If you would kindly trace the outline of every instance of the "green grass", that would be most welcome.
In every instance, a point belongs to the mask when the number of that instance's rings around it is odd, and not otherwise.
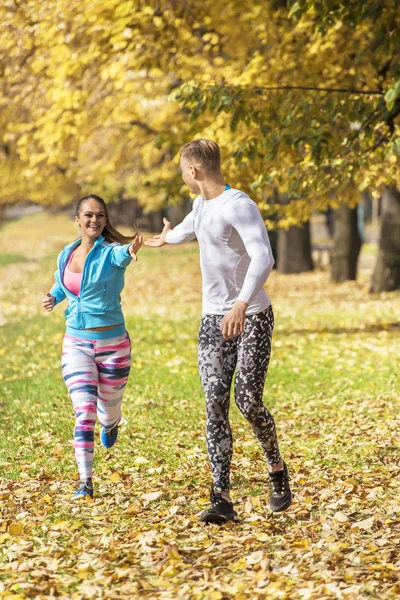
[[[333,286],[326,271],[296,276],[272,275],[268,286],[276,316],[272,358],[265,389],[265,402],[276,418],[281,450],[291,470],[294,500],[291,510],[281,516],[269,514],[265,462],[253,435],[232,401],[231,413],[235,444],[232,472],[233,494],[242,522],[233,528],[202,528],[197,513],[206,505],[210,476],[204,438],[205,418],[204,401],[196,365],[196,339],[200,316],[200,280],[197,245],[140,251],[139,262],[128,269],[123,304],[132,341],[133,365],[124,400],[125,426],[113,451],[105,451],[96,440],[95,469],[96,501],[79,505],[69,502],[77,478],[72,446],[73,412],[60,372],[60,355],[64,325],[61,306],[49,315],[41,314],[40,298],[50,288],[57,252],[72,236],[70,226],[58,216],[56,237],[53,217],[42,217],[24,229],[35,251],[35,261],[22,262],[17,274],[10,264],[0,266],[0,406],[3,426],[0,441],[0,598],[46,598],[56,590],[60,598],[177,598],[192,599],[331,598],[338,584],[344,598],[394,598],[398,595],[395,552],[400,532],[399,489],[399,352],[398,293],[368,295],[369,272],[362,272],[359,282]],[[0,250],[6,249],[7,236],[17,238],[22,221],[7,226]],[[151,492],[160,492],[153,502],[144,497]],[[365,530],[356,523],[373,518]],[[339,513],[348,517],[343,523],[334,516]],[[39,244],[39,228],[45,245]]]
[[[18,254],[0,253],[0,267],[10,264],[23,262],[27,262],[28,260],[26,256]]]

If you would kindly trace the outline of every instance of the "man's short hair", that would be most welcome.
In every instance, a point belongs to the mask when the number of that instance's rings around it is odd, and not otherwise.
[[[185,145],[182,149],[180,153],[181,158],[193,163],[196,166],[205,171],[215,172],[220,170],[220,150],[218,144],[212,140],[203,138],[199,138]]]

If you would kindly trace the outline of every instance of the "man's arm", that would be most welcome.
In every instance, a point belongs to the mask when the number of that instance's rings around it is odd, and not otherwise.
[[[266,227],[256,203],[250,202],[236,208],[230,214],[230,221],[232,225],[237,231],[241,238],[247,253],[251,260],[238,300],[249,304],[256,294],[262,289],[270,274],[274,264],[274,260]]]
[[[163,219],[164,227],[160,234],[144,242],[145,246],[160,247],[166,244],[180,244],[195,239],[193,212],[192,210],[179,225],[172,229],[169,221],[165,218]]]
[[[231,224],[237,231],[251,260],[241,291],[234,306],[225,316],[221,323],[221,331],[225,339],[229,339],[243,332],[246,312],[248,306],[253,298],[263,287],[274,265],[274,261],[267,231],[257,205],[250,201],[235,208],[227,213],[228,218]]]

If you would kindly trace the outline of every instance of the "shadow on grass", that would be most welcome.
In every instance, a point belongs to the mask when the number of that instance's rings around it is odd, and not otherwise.
[[[400,333],[400,321],[395,321],[384,324],[380,322],[372,323],[366,326],[352,327],[334,327],[308,328],[300,328],[280,329],[280,332],[288,335],[298,335],[321,334],[327,333],[332,334],[359,334],[378,333],[382,331],[386,331],[394,333]]]

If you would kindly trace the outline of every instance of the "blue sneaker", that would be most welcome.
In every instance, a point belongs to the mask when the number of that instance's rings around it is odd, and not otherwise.
[[[115,443],[117,439],[118,435],[118,424],[111,429],[107,431],[103,426],[100,433],[100,440],[102,445],[106,448],[111,448]]]
[[[85,478],[87,479],[81,481],[79,486],[77,490],[72,498],[74,500],[86,497],[86,496],[90,496],[90,498],[93,498],[93,487],[92,478]]]

